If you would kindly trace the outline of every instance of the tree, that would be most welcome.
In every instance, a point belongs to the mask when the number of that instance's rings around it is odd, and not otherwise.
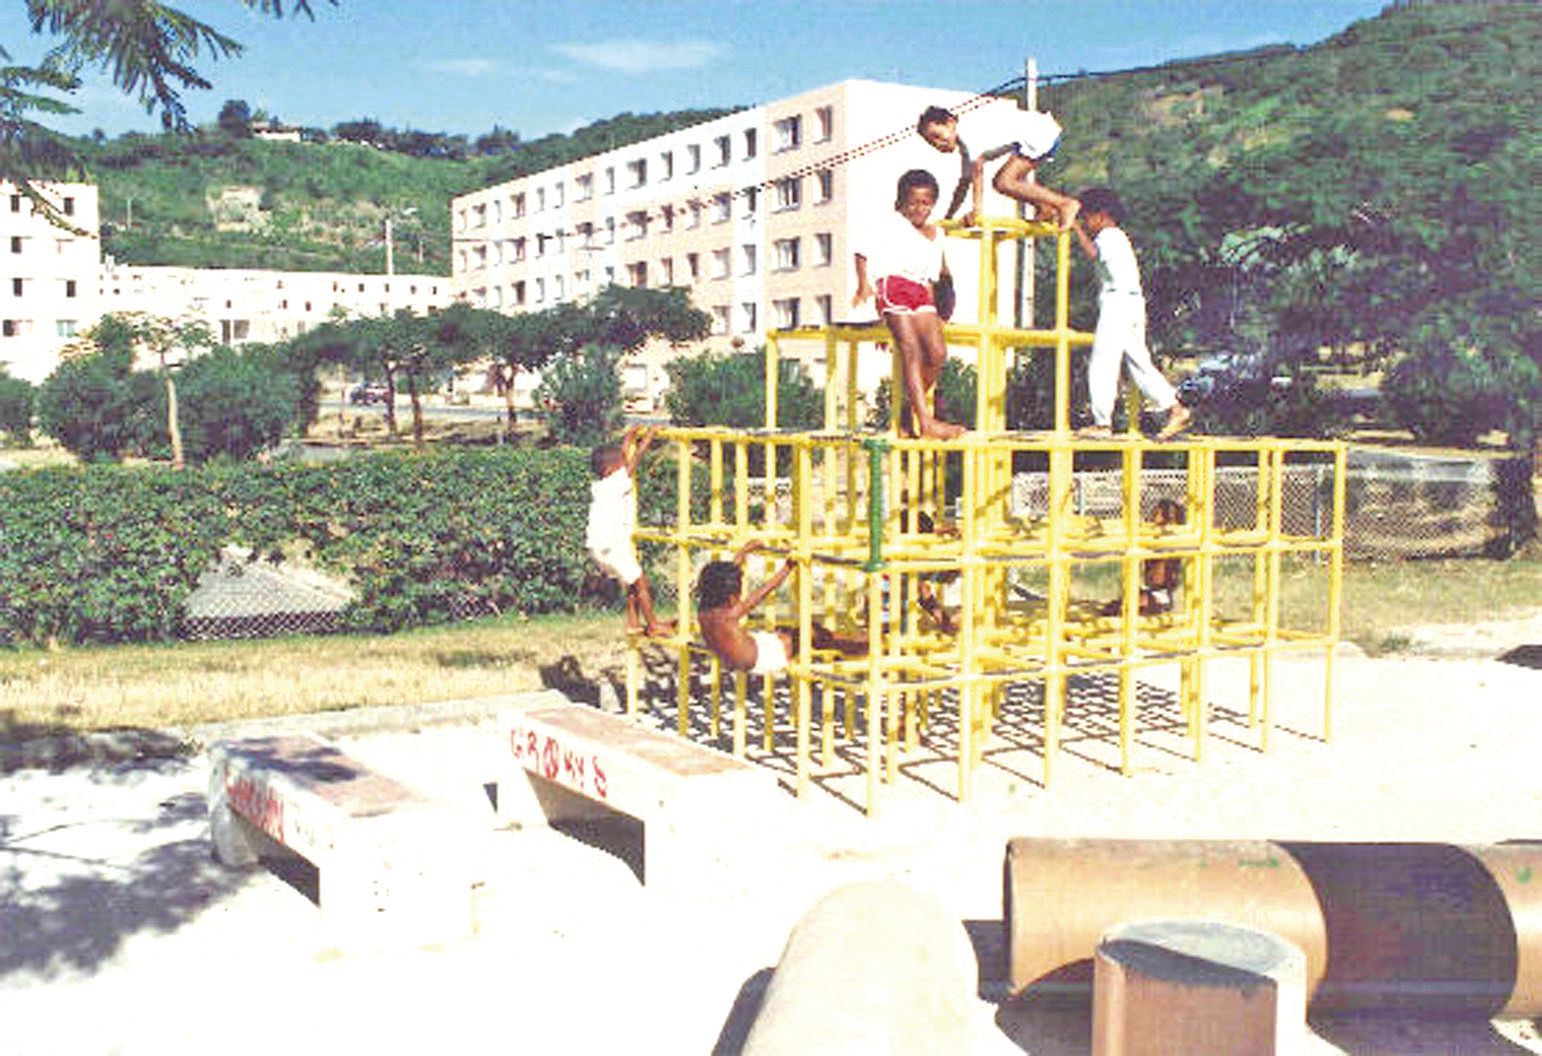
[[[251,138],[252,133],[251,123],[253,119],[250,107],[244,100],[227,100],[223,105],[217,117],[217,125],[224,134],[233,139]]]
[[[294,418],[300,386],[294,376],[276,368],[272,357],[222,347],[189,363],[182,371],[182,397],[186,410],[186,431],[189,456],[196,462],[205,462],[220,456],[243,460],[278,441]]]
[[[664,402],[673,422],[688,427],[719,425],[742,429],[757,429],[765,427],[765,355],[763,347],[754,353],[706,354],[675,360],[666,367],[671,383]],[[788,360],[780,360],[777,388],[778,425],[787,428],[818,428],[823,422],[823,396],[800,365]]]
[[[106,316],[88,336],[91,345],[64,359],[39,388],[37,407],[39,428],[84,461],[116,460],[126,453],[149,454],[163,437],[158,426],[163,419],[163,390],[151,374],[133,372],[134,347],[132,339],[116,316]]]
[[[619,366],[624,356],[654,337],[678,344],[703,338],[710,332],[711,316],[692,307],[685,289],[625,288],[613,285],[605,288],[586,306],[551,317],[559,325],[564,343],[579,346],[578,351],[560,355],[545,373],[537,396],[551,405],[547,413],[548,427],[560,442],[585,445],[597,442],[614,431],[622,419]]]
[[[199,350],[212,348],[215,343],[211,332],[204,322],[196,320],[173,321],[167,318],[138,313],[126,313],[116,317],[116,325],[120,325],[131,349],[136,351],[142,349],[155,357],[164,388],[167,429],[173,467],[181,470],[185,463],[184,451],[179,419],[179,404],[172,366],[179,366]]]

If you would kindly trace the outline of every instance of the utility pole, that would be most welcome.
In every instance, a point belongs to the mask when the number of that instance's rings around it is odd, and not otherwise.
[[[393,221],[389,212],[385,218],[384,225],[386,256],[385,273],[388,278],[394,275],[393,234]]]

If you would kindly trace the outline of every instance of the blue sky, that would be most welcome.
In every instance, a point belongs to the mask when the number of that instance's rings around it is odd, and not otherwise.
[[[1283,42],[1313,43],[1381,10],[1387,0],[1082,0],[712,0],[340,0],[337,7],[315,0],[316,20],[261,18],[232,0],[170,0],[242,42],[247,50],[235,59],[197,63],[214,88],[184,95],[194,122],[212,121],[225,99],[239,98],[293,123],[328,128],[341,121],[370,116],[389,126],[474,134],[502,125],[529,140],[620,113],[755,104],[855,76],[979,92],[1019,76],[1030,54],[1045,74],[1120,68]],[[157,123],[98,76],[89,76],[75,99],[83,114],[51,124],[70,132],[156,130]],[[45,43],[30,34],[19,1],[0,6],[0,40],[15,62],[36,61]]]

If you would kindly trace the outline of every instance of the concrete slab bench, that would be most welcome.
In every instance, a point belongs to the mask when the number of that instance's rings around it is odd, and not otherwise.
[[[248,865],[279,848],[310,861],[318,868],[323,940],[329,945],[355,950],[451,942],[471,935],[475,824],[465,814],[362,764],[335,747],[309,736],[274,736],[216,743],[210,750],[209,810],[211,839],[216,857],[227,866]]]
[[[641,820],[644,826],[644,884],[686,890],[705,873],[713,872],[764,831],[754,821],[774,809],[780,799],[775,775],[743,760],[593,708],[569,703],[503,713],[500,725],[507,733],[510,766],[498,789],[497,815],[501,824],[543,825],[566,820],[593,819],[615,811]]]

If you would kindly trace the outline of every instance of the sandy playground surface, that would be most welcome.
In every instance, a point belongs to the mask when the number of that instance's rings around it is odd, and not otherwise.
[[[864,780],[844,758],[805,801],[783,795],[765,856],[734,869],[722,884],[687,900],[640,885],[636,828],[600,825],[582,839],[559,831],[495,831],[484,785],[499,773],[502,743],[489,719],[398,729],[351,729],[335,715],[283,725],[331,734],[356,757],[487,819],[475,938],[443,947],[361,957],[320,948],[313,876],[302,869],[229,871],[211,860],[205,821],[206,760],[202,755],[18,771],[0,777],[0,1051],[9,1054],[241,1054],[273,1051],[395,1053],[736,1053],[790,928],[818,897],[850,880],[895,876],[939,898],[966,926],[981,958],[980,1053],[1079,1056],[1090,1049],[1087,1011],[1002,1005],[1001,862],[1006,839],[1022,835],[1480,842],[1542,838],[1542,669],[1542,612],[1525,621],[1420,631],[1413,656],[1341,658],[1333,742],[1321,742],[1320,660],[1279,662],[1278,728],[1266,755],[1231,702],[1245,701],[1242,662],[1212,665],[1213,719],[1204,762],[1195,764],[1172,724],[1171,679],[1158,669],[1147,680],[1135,777],[1119,775],[1106,692],[1089,685],[1073,701],[1052,788],[1042,788],[1033,722],[1009,724],[993,743],[972,804],[953,801],[954,764],[925,750],[910,758],[875,819],[856,811]],[[1312,1054],[1542,1054],[1537,1023],[1314,1017]],[[760,759],[786,780],[790,758]]]

